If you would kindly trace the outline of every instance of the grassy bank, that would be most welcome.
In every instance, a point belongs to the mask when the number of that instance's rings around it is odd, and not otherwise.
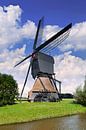
[[[81,105],[74,104],[73,105],[72,100],[64,100],[60,102],[48,103],[50,102],[42,103],[30,103],[26,102],[20,103],[13,105],[8,106],[0,107],[0,124],[16,123],[17,122],[24,122],[40,119],[44,118],[57,117],[68,115],[80,113],[82,113],[86,112],[86,107],[81,106]]]

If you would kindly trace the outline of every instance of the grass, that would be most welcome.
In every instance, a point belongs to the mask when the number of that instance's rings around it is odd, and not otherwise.
[[[80,106],[82,105],[74,104],[73,105],[73,100],[64,100],[60,102],[55,102],[51,103],[51,102],[30,103],[26,102],[18,103],[17,104],[8,106],[0,107],[0,124],[7,124],[12,123],[25,122],[35,120],[41,119],[45,118],[58,117],[69,115],[80,113],[85,113],[86,111],[86,107]]]

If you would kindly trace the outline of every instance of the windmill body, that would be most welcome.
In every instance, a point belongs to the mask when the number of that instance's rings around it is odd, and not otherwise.
[[[54,60],[52,56],[45,54],[41,52],[38,52],[33,58],[33,62],[31,70],[32,77],[35,79],[37,76],[41,74],[41,75],[45,74],[48,75],[46,74],[50,75],[53,75],[54,71]]]
[[[36,79],[34,84],[31,90],[28,94],[28,99],[31,101],[46,101],[50,100],[51,95],[54,98],[51,100],[55,100],[59,98],[58,95],[58,91],[55,86],[55,83],[53,78],[54,72],[54,60],[52,56],[45,54],[41,52],[39,52],[34,56],[33,57],[33,63],[31,67],[31,73],[33,78]]]
[[[34,84],[31,90],[28,94],[28,99],[31,101],[45,101],[50,100],[47,98],[51,97],[52,94],[53,100],[58,99],[58,94],[56,93],[58,93],[55,87],[55,85],[53,81],[52,75],[54,74],[54,61],[53,57],[44,53],[40,52],[38,52],[35,56],[34,54],[32,58],[33,62],[31,68],[31,73],[33,78],[36,79]]]
[[[64,28],[60,31],[58,32],[49,39],[43,43],[38,45],[37,45],[40,40],[40,37],[42,37],[42,33],[43,29],[42,30],[43,24],[43,19],[42,17],[39,21],[35,38],[33,46],[33,50],[32,54],[31,54],[26,57],[21,61],[14,66],[17,66],[29,58],[31,58],[29,67],[28,68],[28,69],[25,80],[22,91],[20,97],[22,97],[23,92],[26,85],[29,73],[31,67],[31,72],[32,76],[35,80],[35,82],[32,88],[28,93],[28,100],[31,101],[57,101],[59,98],[59,93],[61,93],[61,81],[55,79],[54,68],[54,58],[46,53],[51,50],[54,49],[59,45],[68,37],[70,29],[72,26],[72,24],[71,23]],[[59,84],[59,89],[57,88],[56,83],[57,81]]]

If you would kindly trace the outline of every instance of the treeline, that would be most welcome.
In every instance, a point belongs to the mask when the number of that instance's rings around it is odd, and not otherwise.
[[[66,99],[70,98],[73,98],[75,96],[73,94],[69,93],[63,93],[59,94],[60,99],[61,98],[65,98],[63,99],[68,98]]]

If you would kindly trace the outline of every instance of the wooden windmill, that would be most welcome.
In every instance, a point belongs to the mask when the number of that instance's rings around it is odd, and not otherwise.
[[[59,45],[68,37],[70,30],[70,29],[72,26],[72,24],[71,23],[64,28],[60,31],[58,32],[50,38],[43,43],[39,45],[38,46],[38,41],[40,36],[40,32],[42,32],[43,17],[39,21],[35,38],[33,46],[33,50],[32,54],[29,55],[21,61],[15,65],[15,67],[17,66],[29,58],[31,58],[30,61],[30,62],[26,76],[25,80],[21,94],[21,98],[26,84],[30,70],[31,68],[31,72],[32,76],[35,80],[35,82],[31,90],[28,94],[29,101],[55,101],[59,98],[58,93],[62,92],[61,91],[61,82],[55,79],[54,68],[54,58],[46,53],[51,50],[54,49]],[[56,82],[60,83],[59,84],[59,90],[57,89]]]

